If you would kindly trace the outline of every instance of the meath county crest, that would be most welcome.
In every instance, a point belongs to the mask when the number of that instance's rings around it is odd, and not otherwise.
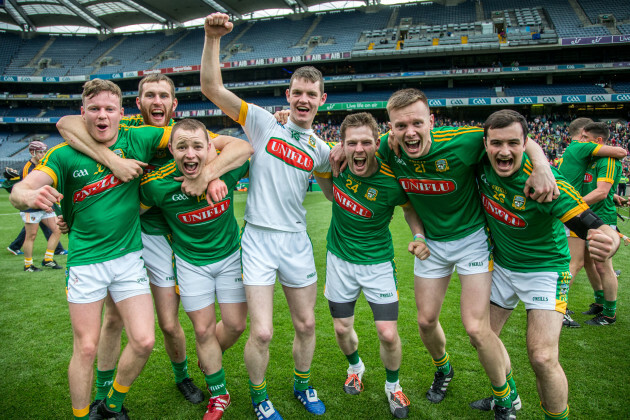
[[[309,146],[313,147],[314,149],[316,146],[316,142],[314,137],[313,136],[309,136],[308,142]]]
[[[524,210],[525,208],[525,197],[517,195],[513,197],[513,202],[512,204],[513,208],[520,210]]]
[[[124,153],[121,149],[115,149],[113,152],[119,157],[124,159],[125,158]]]
[[[377,196],[378,192],[377,190],[371,187],[369,187],[365,195],[366,198],[371,201],[375,201]]]
[[[435,162],[437,171],[440,172],[444,172],[449,170],[449,168],[448,163],[446,159],[440,159]]]

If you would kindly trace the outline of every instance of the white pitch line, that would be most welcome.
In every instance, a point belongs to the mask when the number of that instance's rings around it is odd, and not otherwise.
[[[7,216],[14,215],[18,215],[20,214],[18,211],[17,213],[1,214],[0,215],[1,216]]]

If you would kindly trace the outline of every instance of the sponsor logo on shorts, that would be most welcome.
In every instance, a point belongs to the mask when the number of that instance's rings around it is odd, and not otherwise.
[[[537,302],[548,302],[548,298],[547,297],[535,296],[536,297],[532,297],[532,301]]]
[[[585,173],[584,180],[583,182],[585,183],[589,183],[592,182],[593,178],[592,174],[588,173]]]
[[[454,181],[450,180],[414,179],[402,178],[398,180],[399,182],[405,192],[416,194],[431,195],[448,194],[456,190],[456,185]]]
[[[361,217],[368,218],[372,218],[373,212],[352,199],[352,198],[343,192],[333,185],[333,192],[336,203],[343,209],[351,213]]]
[[[471,262],[467,265],[469,265],[469,267],[482,267],[484,266],[484,262]]]
[[[175,276],[168,276],[164,279],[169,282],[174,282],[175,280]]]
[[[308,279],[315,277],[318,274],[315,272],[313,272],[309,274],[305,277]]]
[[[73,198],[73,203],[81,202],[87,198],[104,192],[108,190],[116,187],[122,184],[122,182],[112,174],[111,174],[98,181],[91,184],[85,186],[80,190],[74,193]]]
[[[212,207],[209,206],[189,212],[176,214],[179,221],[188,225],[204,223],[215,219],[219,217],[229,209],[231,202],[230,198],[217,203]]]
[[[139,278],[135,281],[139,284],[145,283],[149,280],[148,279],[147,277],[143,277]]]
[[[233,280],[235,281],[233,282],[238,283],[242,282],[242,277],[238,277]]]
[[[314,167],[314,163],[311,157],[304,151],[292,145],[281,139],[275,138],[271,138],[266,147],[266,151],[272,155],[288,164],[288,165],[304,171],[311,172]]]
[[[519,217],[511,212],[505,209],[497,203],[489,199],[486,195],[482,193],[481,196],[483,206],[486,212],[495,219],[507,225],[518,228],[524,228],[528,225],[524,220]]]
[[[382,298],[386,298],[393,297],[393,293],[391,292],[387,293],[381,293],[378,295]]]

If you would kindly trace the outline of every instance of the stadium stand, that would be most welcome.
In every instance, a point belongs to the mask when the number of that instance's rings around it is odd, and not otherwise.
[[[630,18],[630,5],[627,0],[608,0],[604,2],[593,0],[576,0],[580,5],[592,23],[598,23],[598,17],[601,15],[606,15],[613,14],[617,21],[622,21]]]
[[[572,83],[570,84],[557,84],[549,85],[527,84],[515,84],[511,85],[505,89],[506,96],[518,96],[541,95],[563,95],[586,94],[607,94],[606,90],[602,87],[591,84],[581,83]]]

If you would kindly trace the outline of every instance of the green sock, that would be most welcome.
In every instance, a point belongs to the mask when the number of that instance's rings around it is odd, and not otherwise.
[[[253,403],[255,406],[267,398],[266,383],[266,379],[263,379],[262,383],[258,385],[253,384],[250,379],[249,384],[250,395]]]
[[[390,370],[386,368],[386,381],[393,384],[399,381],[399,369],[395,370]]]
[[[616,300],[612,301],[604,300],[603,306],[603,310],[602,314],[607,317],[611,318],[615,317],[616,311]]]
[[[511,400],[512,402],[516,400],[518,396],[518,394],[517,390],[513,376],[512,370],[510,370],[510,372],[506,376],[507,382],[510,387],[510,394]]]
[[[308,384],[311,374],[310,368],[307,372],[302,372],[296,369],[294,369],[294,388],[299,391],[304,391],[308,388]]]
[[[437,359],[433,359],[433,363],[436,367],[438,371],[443,373],[444,375],[448,374],[451,368],[450,361],[450,357],[447,351],[441,358]]]
[[[227,394],[226,384],[225,377],[225,373],[223,367],[220,370],[214,373],[209,375],[205,375],[205,380],[209,390],[212,396],[223,395]]]
[[[567,407],[562,412],[556,413],[549,412],[549,411],[545,409],[541,402],[540,406],[541,406],[542,411],[544,412],[545,420],[551,420],[568,419],[569,412],[569,408],[567,404]]]
[[[598,291],[594,291],[595,303],[601,305],[604,303],[604,291],[602,290],[596,290]]]
[[[171,361],[172,369],[175,376],[175,381],[176,383],[180,383],[185,379],[189,377],[187,367],[187,356],[184,361],[180,362],[175,362]]]
[[[495,404],[507,408],[511,408],[510,387],[506,380],[506,382],[504,385],[499,387],[492,386],[493,397]]]
[[[125,398],[129,390],[130,386],[123,386],[119,384],[115,379],[106,399],[106,404],[109,409],[116,412],[120,412]]]
[[[356,350],[356,351],[349,355],[346,355],[346,357],[350,365],[356,365],[360,362],[360,358],[358,352],[358,350]]]
[[[104,371],[96,369],[96,391],[95,400],[102,400],[106,398],[109,391],[113,383],[115,369]]]

